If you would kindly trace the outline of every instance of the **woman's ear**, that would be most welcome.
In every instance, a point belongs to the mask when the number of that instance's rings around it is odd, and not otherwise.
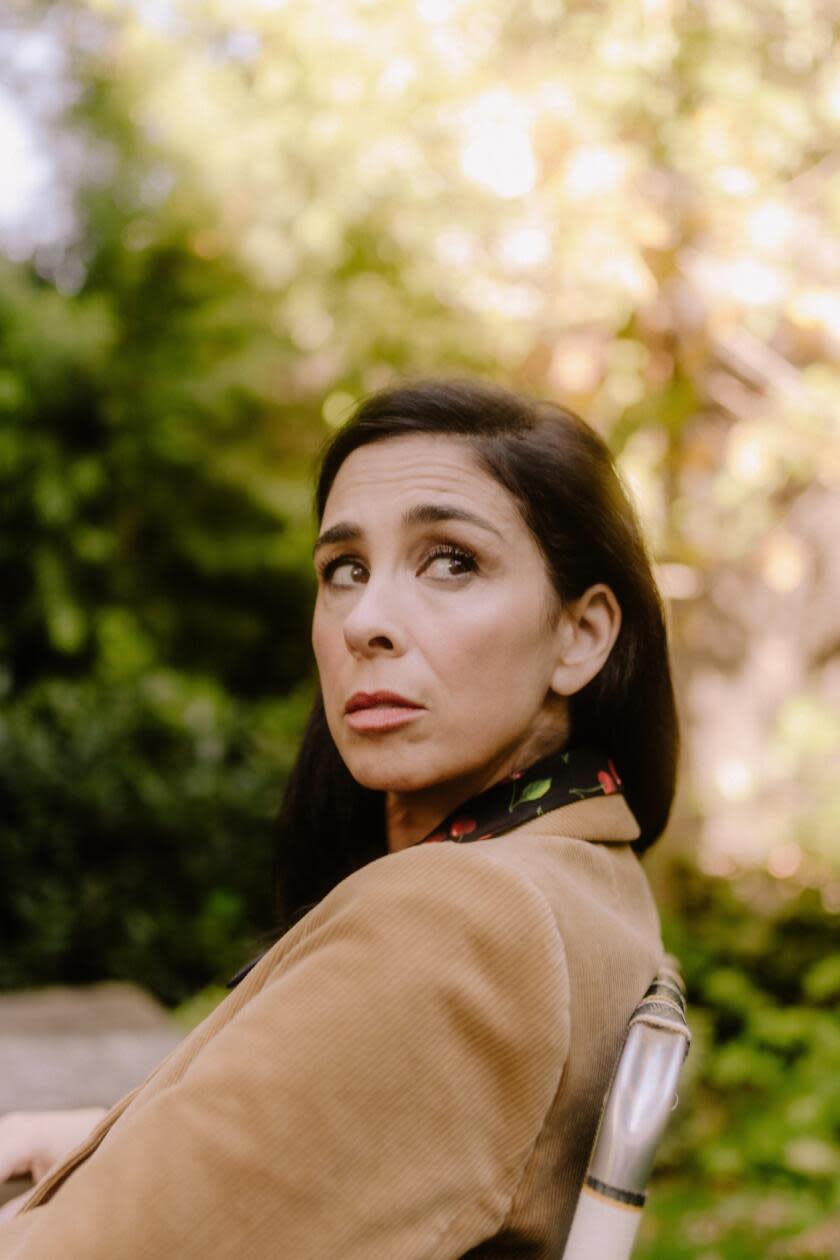
[[[603,667],[616,640],[621,626],[621,610],[613,591],[604,583],[591,586],[579,599],[564,603],[557,629],[557,650],[554,669],[551,679],[551,689],[558,694],[566,696],[574,694],[583,688]]]

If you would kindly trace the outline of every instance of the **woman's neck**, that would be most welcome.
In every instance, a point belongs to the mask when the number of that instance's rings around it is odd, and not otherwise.
[[[444,784],[425,792],[400,793],[387,791],[385,799],[385,814],[386,832],[389,852],[396,852],[421,840],[461,802],[470,798],[476,792],[464,791],[459,781],[458,785],[453,785],[449,793],[442,791]]]
[[[458,807],[514,772],[526,769],[537,761],[564,748],[568,740],[568,726],[559,729],[556,723],[547,728],[535,730],[525,744],[513,750],[506,750],[490,763],[485,764],[470,774],[414,792],[385,792],[385,813],[386,833],[389,852],[396,852],[421,840]]]
[[[489,786],[503,775],[496,775],[474,787],[466,786],[463,780],[436,786],[425,791],[404,793],[386,791],[385,802],[385,821],[389,852],[399,851],[423,839],[440,822],[461,803],[466,801]]]

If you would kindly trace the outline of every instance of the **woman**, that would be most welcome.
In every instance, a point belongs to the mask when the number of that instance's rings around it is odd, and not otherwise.
[[[0,1230],[0,1260],[96,1260],[120,1256],[362,1258],[548,1257],[566,1236],[603,1096],[627,1020],[662,958],[658,916],[638,857],[663,831],[673,798],[678,738],[663,612],[637,523],[601,438],[573,414],[479,383],[430,381],[383,392],[364,403],[326,450],[318,483],[317,598],[311,635],[321,686],[282,809],[279,874],[288,932],[239,975],[229,997],[41,1181],[20,1212]]]

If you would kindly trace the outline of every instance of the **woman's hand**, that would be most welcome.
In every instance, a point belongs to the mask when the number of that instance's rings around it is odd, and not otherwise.
[[[85,1139],[106,1113],[103,1107],[7,1113],[0,1118],[0,1182],[16,1177],[31,1176],[34,1182],[40,1181],[51,1167]],[[29,1195],[29,1191],[22,1195],[15,1197],[0,1208],[0,1223],[13,1216]]]
[[[24,1193],[16,1196],[8,1201],[0,1207],[0,1225],[15,1216],[17,1212],[22,1206],[31,1193],[32,1188]]]

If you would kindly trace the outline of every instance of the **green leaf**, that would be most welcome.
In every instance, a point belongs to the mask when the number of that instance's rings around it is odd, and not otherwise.
[[[550,789],[552,782],[551,778],[546,779],[536,780],[525,787],[520,798],[520,803],[538,799],[545,795]]]

